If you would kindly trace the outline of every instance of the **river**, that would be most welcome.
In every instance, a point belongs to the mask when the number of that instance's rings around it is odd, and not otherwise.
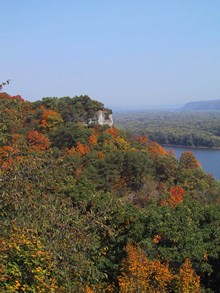
[[[193,152],[196,158],[202,166],[202,168],[206,173],[211,174],[218,180],[220,181],[220,151],[219,149],[201,148],[179,147],[175,146],[162,146],[164,147],[166,151],[172,149],[174,150],[176,154],[176,158],[179,159],[183,151],[189,151]]]

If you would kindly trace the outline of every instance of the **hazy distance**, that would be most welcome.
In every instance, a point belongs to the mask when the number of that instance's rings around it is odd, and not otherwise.
[[[186,1],[167,0],[149,1],[114,0],[110,1],[97,0],[91,1],[86,0],[77,1],[67,0],[23,1],[9,0],[2,3],[0,23],[1,29],[1,43],[0,50],[1,62],[0,83],[11,78],[11,83],[3,89],[11,95],[19,94],[26,100],[33,101],[49,96],[72,96],[87,94],[93,99],[103,102],[105,106],[120,109],[143,109],[167,107],[181,107],[186,103],[192,101],[208,100],[220,98],[220,84],[219,80],[220,66],[220,2],[200,0]]]

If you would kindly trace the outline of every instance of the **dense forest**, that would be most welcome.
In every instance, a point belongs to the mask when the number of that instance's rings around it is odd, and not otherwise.
[[[145,135],[150,139],[155,141],[160,144],[164,144],[203,147],[220,147],[220,111],[203,111],[183,112],[161,111],[148,111],[144,112],[124,113],[118,113],[114,115],[115,121],[115,125],[119,128],[130,132],[134,135]]]
[[[36,102],[25,101],[19,96],[11,96],[5,93],[0,93],[0,227],[0,292],[197,292],[219,292],[220,284],[220,191],[219,182],[204,172],[192,152],[184,152],[178,162],[172,151],[168,153],[148,135],[133,132],[135,136],[114,126],[92,124],[88,125],[84,124],[85,118],[95,116],[97,111],[104,109],[104,105],[85,96],[54,98],[45,98]],[[171,116],[180,114],[170,113],[162,116],[159,126],[152,117],[152,124],[163,129]],[[218,124],[214,117],[203,131],[213,131],[218,136]],[[200,125],[202,117],[198,115],[196,120],[191,117],[189,124]]]

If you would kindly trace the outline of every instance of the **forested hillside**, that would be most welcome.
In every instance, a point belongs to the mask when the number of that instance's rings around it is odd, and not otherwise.
[[[104,105],[85,96],[57,98],[45,98],[33,103],[24,100],[19,96],[11,96],[5,93],[0,93],[0,222],[0,292],[189,292],[219,292],[220,282],[220,246],[220,193],[219,182],[203,171],[199,163],[191,152],[184,152],[178,162],[172,152],[168,153],[158,144],[144,135],[132,135],[113,126],[83,125],[84,117],[89,117],[104,109]]]
[[[187,146],[220,147],[220,111],[205,111],[183,112],[159,111],[145,111],[147,112],[121,113],[117,113],[115,116],[115,123],[119,129],[123,129],[130,132],[134,135],[145,135],[150,139],[156,141],[160,144],[166,144]]]
[[[220,110],[220,99],[216,99],[216,100],[203,101],[191,102],[188,103],[183,106],[182,110]]]

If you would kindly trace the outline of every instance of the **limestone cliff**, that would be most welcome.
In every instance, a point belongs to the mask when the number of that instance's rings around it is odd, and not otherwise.
[[[102,110],[98,110],[100,111],[97,111],[93,117],[88,119],[86,122],[84,119],[83,123],[84,125],[93,124],[91,123],[97,124],[103,126],[103,125],[107,125],[112,126],[113,124],[113,119],[112,114],[109,114],[108,111]]]

